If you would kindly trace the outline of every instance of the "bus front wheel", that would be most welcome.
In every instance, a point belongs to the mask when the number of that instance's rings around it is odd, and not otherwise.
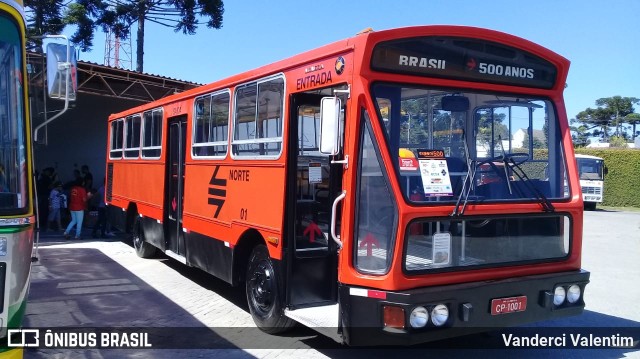
[[[283,332],[291,328],[295,322],[285,316],[278,290],[278,279],[269,255],[268,250],[265,245],[258,245],[253,249],[248,263],[246,277],[246,292],[249,310],[256,325],[263,331],[270,334],[274,334]]]

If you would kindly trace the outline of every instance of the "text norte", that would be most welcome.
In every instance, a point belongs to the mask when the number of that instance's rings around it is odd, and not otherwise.
[[[298,78],[296,81],[296,89],[299,90],[306,89],[330,83],[332,83],[332,76],[331,71],[327,71],[321,73],[309,75],[302,78]]]

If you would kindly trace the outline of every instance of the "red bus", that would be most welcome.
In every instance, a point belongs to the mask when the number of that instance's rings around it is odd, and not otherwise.
[[[258,327],[269,333],[284,331],[297,321],[351,345],[412,344],[471,332],[579,314],[584,310],[583,294],[590,274],[581,269],[582,205],[579,181],[563,98],[569,61],[545,48],[511,35],[485,29],[453,26],[423,26],[362,33],[344,40],[238,75],[109,116],[106,199],[113,219],[130,233],[138,256],[149,257],[160,251],[190,266],[198,267],[234,285],[245,285],[249,309]]]

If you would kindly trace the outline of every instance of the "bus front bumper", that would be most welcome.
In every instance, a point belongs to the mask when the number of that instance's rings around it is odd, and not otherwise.
[[[348,344],[357,346],[376,345],[410,345],[480,332],[488,331],[561,317],[578,315],[583,312],[585,304],[583,299],[586,285],[589,281],[590,272],[582,270],[577,271],[521,277],[495,281],[476,282],[392,292],[376,290],[345,285],[340,285],[340,310],[343,340]],[[563,287],[566,294],[572,285],[577,285],[580,289],[580,296],[576,300],[574,287],[572,293],[573,304],[565,298],[560,305],[556,303],[562,298],[554,298],[556,287]],[[419,307],[423,307],[429,315],[424,326],[420,328],[413,327],[411,323],[411,312],[417,308],[424,313]],[[444,305],[448,310],[448,318],[442,321],[442,306],[438,305]],[[433,310],[437,306],[440,310],[435,318],[440,320],[433,320]],[[413,321],[421,324],[426,321],[423,314],[422,320]],[[434,322],[443,323],[439,327]]]

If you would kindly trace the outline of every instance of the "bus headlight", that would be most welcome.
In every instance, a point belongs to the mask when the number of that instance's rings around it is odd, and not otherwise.
[[[420,328],[424,327],[428,323],[429,315],[427,309],[424,307],[420,306],[413,309],[410,315],[410,323],[411,327],[416,328]]]
[[[431,320],[433,324],[437,326],[441,326],[445,324],[446,323],[448,319],[449,313],[447,306],[442,304],[438,304],[432,309],[431,314]]]
[[[564,301],[566,296],[566,292],[564,288],[565,287],[559,286],[555,288],[554,293],[553,304],[557,306],[560,306]]]
[[[567,295],[567,301],[572,304],[576,303],[579,299],[581,295],[581,290],[579,286],[575,284],[573,284],[568,288]]]

